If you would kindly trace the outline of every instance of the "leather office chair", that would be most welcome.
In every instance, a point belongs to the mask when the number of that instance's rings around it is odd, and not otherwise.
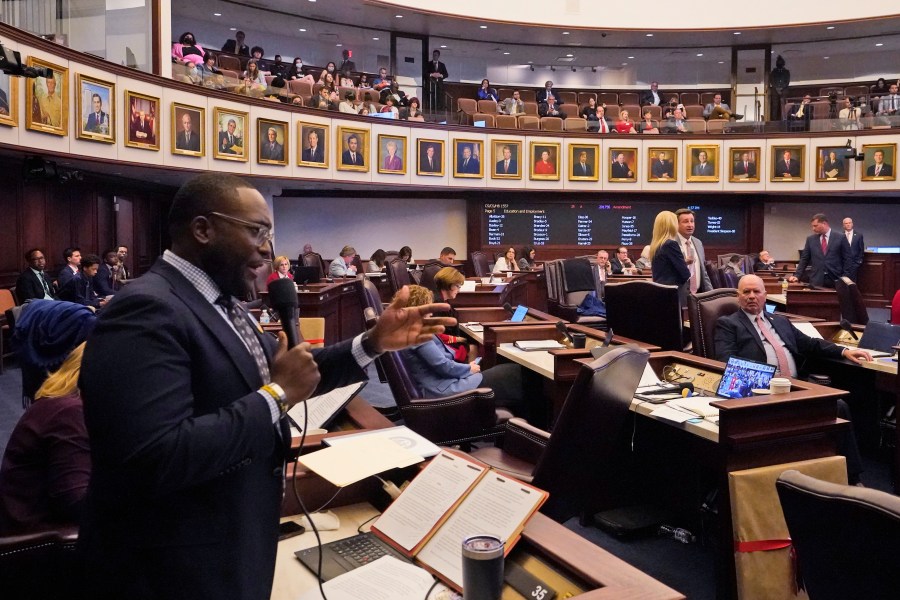
[[[540,129],[548,131],[563,131],[563,120],[558,117],[551,117],[544,117],[540,118]]]
[[[683,326],[678,294],[678,286],[664,285],[649,281],[628,281],[624,282],[609,283],[605,287],[605,299],[607,311],[607,326],[616,333],[640,341],[657,345],[664,350],[683,350],[682,332]]]
[[[611,350],[580,370],[551,433],[535,428],[522,419],[515,418],[508,420],[502,449],[494,447],[481,448],[471,453],[476,458],[551,493],[540,511],[561,523],[574,515],[592,514],[602,507],[604,492],[616,486],[610,484],[616,476],[617,450],[621,435],[627,428],[629,409],[634,393],[649,357],[647,350],[627,345]]]
[[[439,295],[434,282],[434,278],[438,272],[446,266],[446,265],[436,260],[423,264],[419,285],[428,289],[434,293],[437,298]]]
[[[77,567],[76,556],[77,528],[73,527],[56,531],[48,531],[16,536],[0,537],[0,588],[4,598],[23,600],[45,600],[49,598],[73,597],[72,591],[80,588],[77,582],[80,571]]]
[[[476,277],[488,277],[491,273],[490,261],[487,255],[480,251],[473,251],[470,255]]]
[[[385,253],[385,264],[389,263],[391,261],[396,259],[399,255],[399,251],[395,250],[386,250]]]
[[[321,255],[315,252],[304,253],[300,258],[302,266],[309,266],[319,268],[319,277],[322,278],[326,276],[326,267]]]
[[[885,492],[821,481],[789,469],[779,476],[776,486],[784,516],[797,557],[799,577],[811,600],[834,600],[852,598],[884,599],[897,597],[900,590],[900,571],[890,566],[900,551],[900,498]]]
[[[386,271],[391,290],[393,295],[405,285],[411,285],[414,283],[409,273],[407,262],[397,259],[387,263]]]
[[[564,127],[566,131],[586,131],[587,127],[587,122],[584,118],[578,117],[567,117],[564,122]]]
[[[695,294],[688,294],[688,305],[693,351],[695,355],[708,358],[715,358],[714,338],[716,322],[719,317],[729,315],[738,310],[737,293],[736,289],[726,288]]]
[[[0,374],[4,373],[4,359],[15,354],[9,348],[9,339],[11,335],[12,328],[7,319],[6,312],[16,306],[15,296],[10,289],[0,289]]]
[[[578,93],[573,91],[566,91],[564,92],[560,92],[560,104],[574,105],[578,103]]]
[[[715,267],[711,261],[706,261],[705,265],[707,272],[709,278],[713,289],[716,289],[726,287],[723,281],[719,271],[717,267]]]
[[[838,299],[842,318],[847,319],[851,324],[866,325],[869,320],[868,311],[862,296],[857,285],[849,277],[844,276],[835,280],[835,289]]]
[[[739,278],[735,273],[727,271],[723,268],[718,268],[719,277],[721,281],[721,287],[726,288],[730,288],[737,289]]]
[[[606,318],[599,316],[584,316],[578,314],[577,308],[588,294],[593,291],[599,296],[603,296],[603,290],[598,282],[596,270],[587,258],[575,258],[573,259],[559,259],[545,263],[545,269],[548,292],[548,313],[570,322],[577,323],[599,328],[605,328]]]

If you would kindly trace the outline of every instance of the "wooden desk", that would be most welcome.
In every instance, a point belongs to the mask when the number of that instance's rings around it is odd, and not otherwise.
[[[360,293],[360,282],[355,279],[344,279],[338,278],[332,283],[307,284],[298,286],[298,308],[300,317],[321,317],[325,319],[325,344],[330,345],[364,332],[364,326]],[[260,298],[268,305],[268,292],[260,292]]]
[[[480,283],[474,292],[459,292],[456,298],[449,301],[452,308],[469,307],[501,307],[507,302],[513,306],[521,304],[527,305],[527,298],[528,274],[519,273],[510,278],[503,278],[503,282],[486,285]]]
[[[451,315],[458,320],[460,332],[480,345],[484,344],[483,328],[491,326],[496,327],[531,325],[546,322],[559,322],[558,318],[545,312],[529,307],[524,320],[520,322],[514,322],[506,320],[511,316],[505,308],[489,307],[461,307],[452,311]],[[475,330],[466,324],[477,323],[482,330]]]
[[[840,321],[840,308],[836,292],[832,290],[820,289],[813,290],[809,289],[789,289],[786,295],[785,310],[792,313],[825,319],[827,321]]]

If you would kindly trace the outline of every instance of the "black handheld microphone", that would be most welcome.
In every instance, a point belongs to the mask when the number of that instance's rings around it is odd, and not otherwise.
[[[686,389],[693,393],[694,391],[694,387],[692,383],[688,382],[682,383],[676,383],[661,389],[654,390],[643,392],[644,394],[649,395],[666,394],[675,392],[680,391]]]
[[[505,302],[503,305],[504,310],[506,310],[510,315],[514,314],[514,310],[509,302]]]
[[[556,323],[556,328],[558,332],[562,335],[568,340],[570,344],[573,343],[573,339],[566,326],[564,322],[561,320]]]
[[[302,341],[297,326],[296,311],[298,305],[297,292],[293,281],[288,278],[274,280],[268,285],[269,303],[278,314],[283,330],[287,336],[289,349],[294,347]]]
[[[851,323],[846,319],[841,319],[840,324],[841,329],[848,332],[854,340],[858,341],[859,339],[856,333],[853,329]]]

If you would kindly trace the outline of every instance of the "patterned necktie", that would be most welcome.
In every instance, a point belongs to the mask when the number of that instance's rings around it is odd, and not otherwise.
[[[778,343],[774,336],[765,323],[761,313],[756,315],[756,319],[757,325],[766,341],[771,345],[775,353],[777,359],[779,372],[783,376],[790,376],[791,372],[786,353],[782,344]]]
[[[691,260],[690,264],[687,265],[690,273],[689,287],[691,293],[696,293],[699,288],[697,277],[698,272],[696,259],[692,243],[689,239],[685,245],[685,255],[687,259]]]
[[[223,295],[216,299],[216,304],[220,305],[224,307],[230,321],[249,350],[255,362],[262,380],[264,383],[268,383],[270,379],[270,374],[268,364],[261,343],[251,327],[249,320],[243,309],[238,306],[233,297]]]
[[[827,254],[827,240],[826,235],[823,234],[821,237],[821,247],[823,254]]]
[[[38,275],[44,290],[45,296],[50,296],[50,289],[47,281],[45,277],[44,276],[43,272],[39,272],[39,275]]]

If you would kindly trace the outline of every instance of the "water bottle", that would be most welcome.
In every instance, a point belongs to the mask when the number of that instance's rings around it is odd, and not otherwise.
[[[782,279],[781,284],[782,294],[786,294],[787,290],[788,292],[789,283],[786,277]]]
[[[661,525],[658,531],[658,535],[670,537],[684,544],[692,543],[696,541],[696,537],[692,533],[685,529],[678,527],[674,527],[667,525]]]
[[[270,323],[270,317],[269,313],[267,309],[263,309],[261,312],[259,322],[264,325]]]

